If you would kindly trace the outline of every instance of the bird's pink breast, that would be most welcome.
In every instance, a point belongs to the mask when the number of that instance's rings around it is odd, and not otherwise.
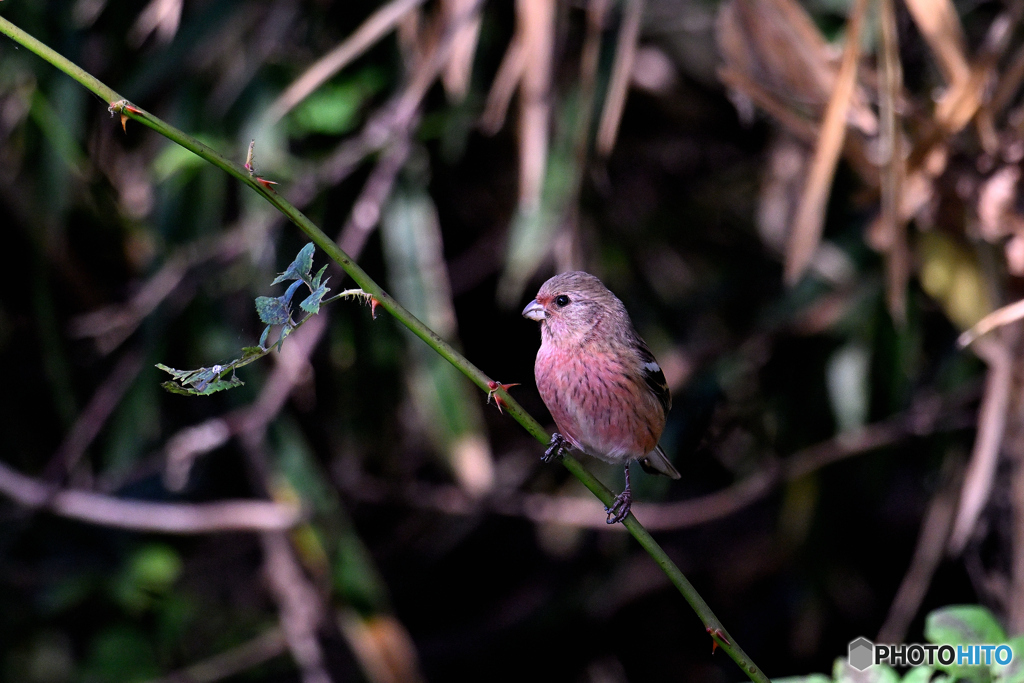
[[[620,463],[645,456],[656,447],[665,423],[664,413],[656,398],[635,374],[630,372],[611,350],[591,349],[587,352],[566,351],[545,343],[536,357],[535,372],[538,389],[560,432],[577,448],[591,455],[607,461]]]

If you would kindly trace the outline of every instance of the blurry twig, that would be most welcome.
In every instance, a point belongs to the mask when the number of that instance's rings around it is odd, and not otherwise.
[[[89,402],[82,411],[45,469],[45,478],[51,481],[62,481],[75,467],[104,425],[141,370],[145,355],[143,350],[136,349],[127,352],[120,358],[114,368],[98,387]]]
[[[645,0],[625,0],[623,7],[623,15],[617,41],[617,47],[596,140],[596,151],[602,156],[609,155],[614,145],[622,115],[633,68],[644,9]]]
[[[524,61],[519,93],[519,210],[533,211],[539,208],[547,164],[550,112],[549,90],[550,86],[556,17],[555,0],[517,0],[516,5],[517,24],[521,26],[524,55]]]
[[[476,13],[472,20],[463,23],[455,33],[450,56],[443,72],[442,81],[445,89],[451,99],[457,101],[464,99],[468,90],[472,73],[472,66],[480,31],[481,21],[480,15]],[[476,0],[442,0],[441,11],[443,19],[449,21],[458,21],[461,14],[472,7]]]
[[[332,683],[324,664],[324,654],[317,637],[317,629],[323,620],[324,606],[317,591],[302,571],[287,536],[280,532],[267,532],[260,536],[264,555],[264,569],[270,589],[279,607],[281,628],[290,651],[300,670],[303,683]]]
[[[671,503],[634,503],[634,511],[648,529],[669,530],[696,526],[729,516],[766,496],[782,482],[795,480],[841,460],[892,445],[912,436],[923,436],[940,431],[966,429],[973,425],[973,419],[963,412],[964,405],[977,398],[977,390],[966,390],[949,396],[921,398],[913,407],[886,420],[806,448],[781,461],[772,461],[765,468],[725,489],[693,499]],[[590,498],[532,493],[526,494],[505,490],[483,498],[472,498],[456,486],[438,486],[419,483],[392,485],[364,476],[353,482],[340,482],[348,495],[369,502],[396,500],[411,506],[458,515],[472,515],[484,510],[503,515],[523,517],[538,523],[552,523],[610,531],[619,531],[619,525],[608,526],[600,517],[601,505]]]
[[[339,45],[315,62],[272,103],[265,115],[265,121],[269,124],[273,124],[280,120],[300,102],[394,28],[407,13],[425,1],[423,0],[391,0],[365,20],[363,24]]]
[[[995,475],[1000,449],[1005,431],[1013,377],[1014,356],[1003,340],[992,338],[987,338],[978,341],[973,347],[974,351],[989,367],[984,394],[977,419],[978,428],[971,457],[962,487],[956,520],[949,541],[949,552],[955,556],[961,553],[973,534],[979,515],[988,501]]]
[[[240,227],[226,231],[214,238],[202,238],[177,250],[151,278],[126,303],[113,305],[79,316],[72,321],[70,333],[73,337],[94,338],[100,354],[107,354],[122,344],[155,309],[179,287],[191,269],[213,260],[230,261],[245,251],[247,231]]]
[[[967,347],[980,337],[998,328],[1017,321],[1024,317],[1024,299],[1002,307],[986,315],[972,327],[961,334],[957,342],[961,348]]]
[[[234,531],[285,530],[296,524],[300,518],[300,512],[296,507],[267,501],[253,501],[239,500],[214,503],[165,503],[122,499],[86,491],[70,489],[57,489],[41,481],[24,475],[0,462],[0,492],[22,506],[47,510],[55,514],[84,522],[119,528],[162,533],[193,534]]]
[[[876,638],[877,642],[894,643],[903,642],[910,624],[916,615],[931,583],[935,571],[942,559],[954,517],[960,472],[952,473],[951,459],[946,461],[945,483],[934,496],[926,512],[912,560],[889,609],[887,617]]]
[[[480,122],[480,127],[485,134],[492,135],[498,132],[504,122],[511,99],[521,79],[526,62],[525,47],[522,35],[522,28],[517,26],[516,31],[511,40],[491,85]]]
[[[149,683],[212,683],[236,675],[281,655],[287,651],[287,645],[282,629],[276,625],[255,638],[216,655],[186,667],[181,670],[150,681]]]
[[[856,0],[851,8],[842,62],[821,125],[817,145],[812,158],[804,191],[796,210],[787,250],[785,265],[785,280],[793,285],[803,273],[816,252],[824,226],[825,212],[836,168],[846,135],[848,113],[856,85],[857,69],[860,55],[861,29],[868,6],[868,0]]]
[[[408,159],[411,147],[409,135],[396,138],[381,156],[366,182],[360,195],[354,203],[348,219],[342,229],[338,241],[340,247],[348,254],[360,254],[369,235],[380,219],[382,207],[391,193],[396,178]]]
[[[1013,558],[1010,569],[1010,581],[1007,604],[1007,632],[1013,634],[1024,634],[1024,432],[1022,416],[1024,405],[1018,399],[1014,411],[1014,419],[1009,451],[1012,457],[1012,472],[1010,486],[1011,509],[1013,517],[1011,523],[1011,545]]]
[[[906,224],[900,214],[899,207],[904,175],[903,134],[897,110],[897,103],[903,88],[902,68],[900,61],[894,0],[880,0],[879,8],[882,44],[882,81],[879,90],[880,128],[879,140],[882,158],[880,183],[881,199],[879,246],[886,251],[887,301],[891,317],[899,323],[905,322],[905,305],[907,283],[910,275],[910,262],[905,230]]]

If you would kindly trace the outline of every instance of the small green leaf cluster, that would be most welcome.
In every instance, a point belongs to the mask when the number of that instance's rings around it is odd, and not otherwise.
[[[155,366],[171,375],[173,379],[160,385],[168,392],[186,395],[208,395],[245,384],[235,374],[235,370],[265,356],[275,345],[279,351],[286,337],[311,317],[319,313],[321,305],[335,299],[356,294],[362,294],[362,290],[350,290],[328,300],[323,299],[329,290],[323,277],[326,270],[326,264],[314,275],[312,269],[315,248],[312,242],[303,247],[287,269],[275,278],[271,285],[293,280],[283,296],[277,297],[259,297],[254,301],[260,320],[267,325],[261,336],[259,345],[243,348],[239,357],[229,362],[191,370],[180,370],[161,364]],[[296,291],[305,283],[311,293],[298,305],[307,314],[296,323],[292,318],[292,300]],[[266,343],[271,329],[279,325],[281,332],[276,342],[268,347]]]
[[[924,631],[926,641],[935,645],[1008,644],[1014,653],[1010,663],[972,666],[955,664],[943,665],[936,661],[934,665],[921,665],[910,668],[902,677],[896,670],[885,664],[872,666],[862,672],[853,670],[843,657],[836,660],[831,678],[822,674],[775,679],[776,683],[951,683],[967,680],[972,683],[1024,683],[1024,635],[1008,638],[1004,630],[989,610],[979,605],[952,605],[935,610],[927,616]]]
[[[312,242],[303,247],[288,268],[277,276],[270,285],[274,285],[289,281],[293,281],[284,294],[279,297],[258,297],[255,301],[256,310],[261,320],[267,325],[261,336],[259,346],[264,349],[268,348],[266,343],[272,327],[280,326],[282,330],[275,346],[280,350],[284,340],[301,323],[295,323],[292,318],[291,302],[296,291],[302,284],[306,285],[311,293],[298,306],[310,316],[318,313],[324,297],[330,289],[326,285],[327,280],[323,280],[326,264],[315,275],[311,275],[315,247]]]

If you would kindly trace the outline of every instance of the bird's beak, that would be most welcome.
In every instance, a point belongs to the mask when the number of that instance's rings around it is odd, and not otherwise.
[[[536,321],[541,321],[545,319],[546,315],[544,307],[535,299],[526,306],[522,312],[522,315],[526,318]]]

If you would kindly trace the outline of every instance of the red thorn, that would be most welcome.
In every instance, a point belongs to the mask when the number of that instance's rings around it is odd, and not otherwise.
[[[256,181],[265,189],[271,192],[277,193],[272,186],[278,184],[277,182],[273,181],[267,180],[261,177],[255,177]]]
[[[381,304],[376,298],[371,296],[370,298],[371,310],[371,317],[375,320],[377,316],[377,307]]]
[[[122,126],[123,131],[126,135],[126,123],[128,119],[127,115],[123,113],[120,114],[120,119]]]
[[[499,413],[502,413],[502,406],[507,407],[507,403],[505,401],[499,394],[495,393],[499,388],[507,392],[510,387],[519,386],[519,383],[511,383],[505,384],[492,380],[487,382],[489,390],[487,400],[489,404],[493,397],[495,404],[499,411]]]
[[[122,109],[126,110],[131,113],[137,114],[141,114],[142,111],[130,103],[126,103]]]
[[[706,631],[712,638],[712,653],[713,655],[719,645],[719,641],[730,646],[731,643],[724,635],[721,629],[713,629],[707,626]]]

